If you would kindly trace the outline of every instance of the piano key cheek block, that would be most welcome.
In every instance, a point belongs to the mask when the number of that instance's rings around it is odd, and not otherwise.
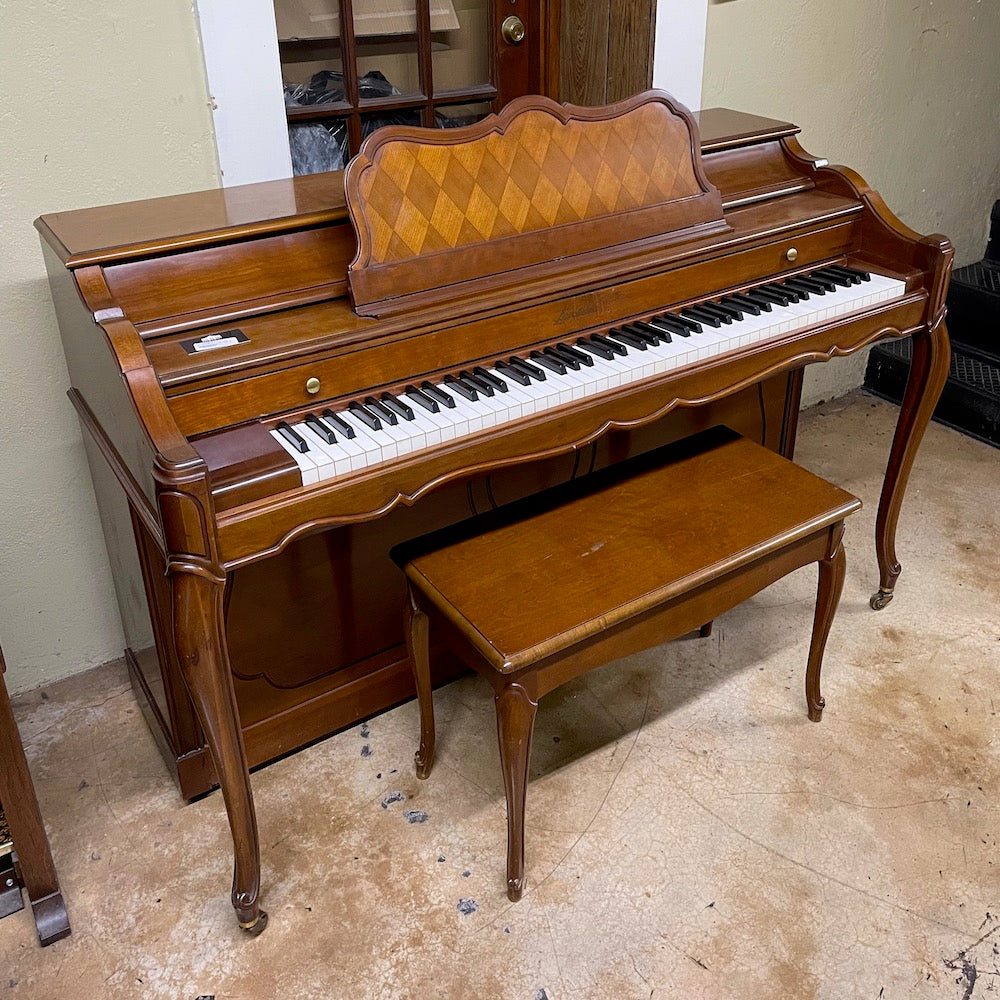
[[[693,116],[663,93],[650,92],[605,108],[581,108],[525,97],[475,125],[437,132],[391,126],[371,135],[346,171],[41,217],[37,220],[70,376],[118,589],[132,682],[185,797],[220,785],[234,841],[233,905],[242,928],[260,933],[260,855],[249,769],[409,697],[413,691],[401,620],[406,584],[387,554],[394,545],[482,510],[640,454],[713,424],[725,424],[785,455],[793,451],[802,367],[854,352],[880,339],[913,336],[913,366],[891,447],[877,516],[878,609],[891,600],[900,571],[894,537],[909,470],[949,368],[943,301],[953,254],[947,238],[907,230],[857,174],[808,155],[789,123],[716,109]],[[438,680],[459,668],[441,661]]]

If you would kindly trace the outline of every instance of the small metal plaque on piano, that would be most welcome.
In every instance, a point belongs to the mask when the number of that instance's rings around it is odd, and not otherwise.
[[[248,342],[249,338],[240,329],[233,329],[222,333],[210,334],[197,338],[181,341],[181,345],[189,355],[201,354],[205,352]]]

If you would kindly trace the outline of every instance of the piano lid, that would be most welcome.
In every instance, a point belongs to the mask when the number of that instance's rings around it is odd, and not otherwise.
[[[496,287],[499,282],[522,283],[543,267],[547,275],[599,266],[607,273],[627,270],[628,249],[641,241],[647,247],[726,230],[720,193],[703,174],[698,128],[691,114],[662,92],[651,91],[602,109],[560,105],[544,97],[521,97],[498,113],[468,127],[444,130],[389,126],[370,136],[345,172],[346,200],[359,245],[348,273],[354,306],[362,315],[382,315],[425,304],[430,294],[438,303]]]

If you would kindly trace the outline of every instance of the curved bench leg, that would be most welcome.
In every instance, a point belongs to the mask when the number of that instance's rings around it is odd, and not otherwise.
[[[525,882],[524,867],[524,820],[531,741],[537,705],[519,683],[505,684],[497,693],[495,698],[501,766],[504,780],[507,805],[508,846],[507,857],[507,895],[510,900],[516,902],[521,898]]]
[[[829,632],[840,597],[846,572],[846,558],[843,547],[844,521],[839,521],[831,527],[830,548],[827,557],[818,563],[819,575],[816,608],[806,674],[806,695],[808,716],[811,721],[820,722],[825,704],[820,689],[820,675],[823,656]]]
[[[405,626],[407,647],[416,687],[420,718],[420,743],[415,755],[416,774],[419,779],[427,779],[433,766],[435,750],[435,725],[429,661],[429,618],[416,604],[412,588],[410,587]]]

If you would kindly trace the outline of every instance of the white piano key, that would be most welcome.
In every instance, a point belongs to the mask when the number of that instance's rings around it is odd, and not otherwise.
[[[298,467],[303,481],[303,485],[310,485],[320,481],[319,469],[316,460],[308,454],[300,452],[276,430],[271,430],[270,434],[293,459]]]

